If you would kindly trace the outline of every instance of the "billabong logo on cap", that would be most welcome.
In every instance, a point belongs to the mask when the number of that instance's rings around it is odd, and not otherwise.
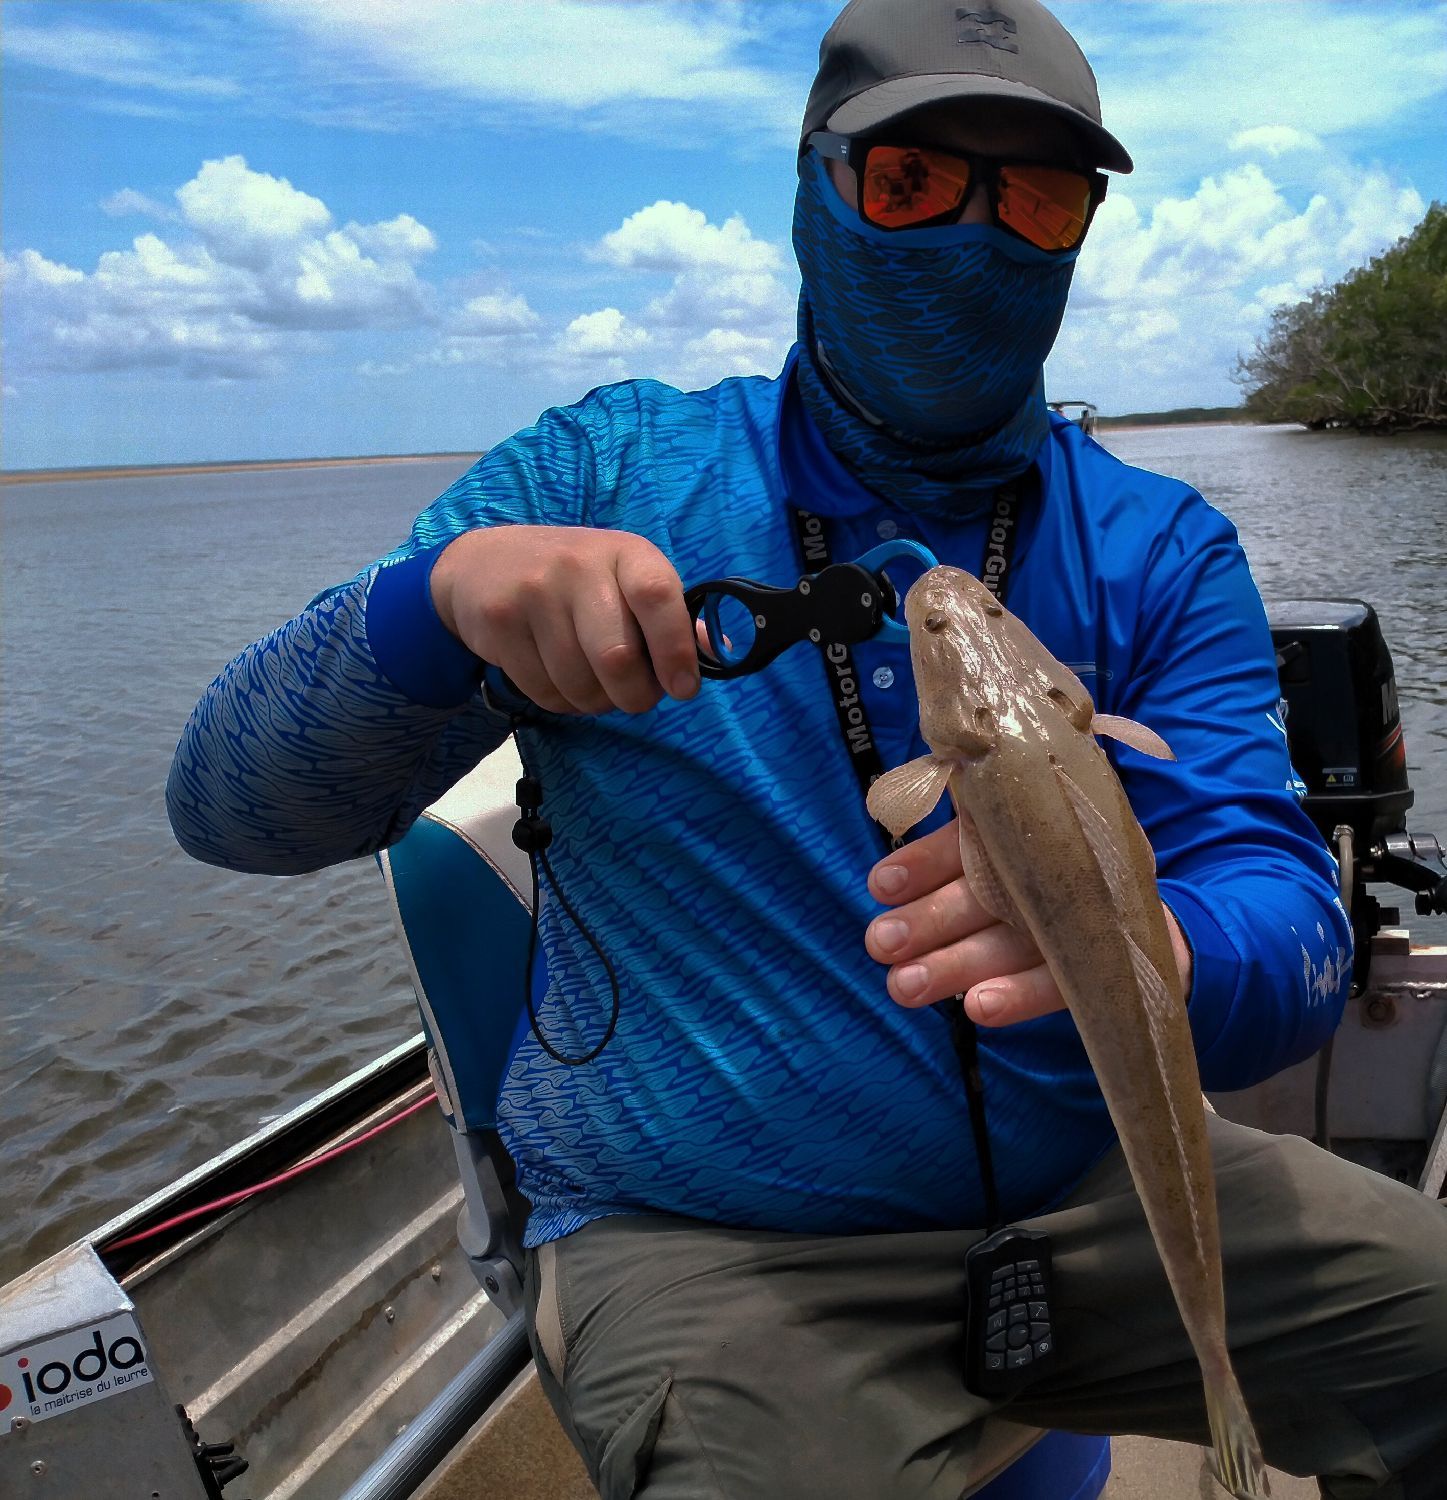
[[[960,26],[957,42],[961,44],[985,44],[1001,50],[1018,53],[1020,48],[1014,38],[1017,29],[1016,24],[1010,17],[996,10],[971,11],[962,7],[956,9],[956,19]]]

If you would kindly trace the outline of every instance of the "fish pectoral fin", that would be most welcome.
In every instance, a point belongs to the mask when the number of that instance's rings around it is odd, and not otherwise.
[[[935,808],[944,792],[951,773],[950,765],[931,754],[916,759],[883,774],[871,786],[866,799],[867,808],[871,816],[897,838],[924,818]]]
[[[983,907],[999,921],[1006,923],[1022,932],[1028,932],[1028,927],[1000,877],[971,817],[960,805],[956,797],[959,822],[959,838],[963,871],[972,892]]]
[[[1167,760],[1176,760],[1175,755],[1163,739],[1148,727],[1128,718],[1111,715],[1094,714],[1090,722],[1090,730],[1094,735],[1111,737],[1146,755]]]

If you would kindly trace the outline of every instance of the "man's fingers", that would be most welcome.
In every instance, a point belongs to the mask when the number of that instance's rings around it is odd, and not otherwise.
[[[997,923],[965,938],[898,961],[890,968],[887,980],[889,992],[898,1003],[914,1007],[933,1003],[953,994],[992,987],[996,982],[1007,987],[1020,975],[1033,973],[1038,966],[1048,979],[1032,941],[1006,926]]]
[[[966,995],[966,1012],[979,1024],[990,1026],[1006,1025],[1052,1013],[1065,1008],[1065,1003],[1054,980],[1043,963],[1024,971],[982,982]]]
[[[963,877],[957,877],[941,887],[893,909],[874,919],[866,930],[866,948],[877,961],[894,964],[942,949],[990,928],[1009,935],[1022,967],[1039,961],[1039,955],[1030,939],[1003,925],[980,905]]]
[[[997,1027],[1062,1009],[1064,1001],[1031,936],[997,920],[982,907],[962,874],[958,819],[949,824],[886,856],[871,870],[868,887],[877,900],[892,908],[873,920],[866,932],[866,948],[876,960],[891,965],[886,982],[891,997],[904,1006],[921,1007],[965,993],[967,1011],[978,1023]]]
[[[507,678],[522,695],[545,710],[558,713],[573,713],[573,706],[554,684],[531,640],[514,640],[508,649],[506,662],[500,664]]]
[[[935,890],[962,875],[957,819],[949,824],[890,853],[871,870],[868,884],[871,895],[886,905],[899,905]]]
[[[574,615],[574,628],[589,665],[610,705],[631,713],[643,713],[655,706],[663,693],[650,662],[640,627],[611,577],[605,587],[579,605]]]
[[[695,696],[700,684],[695,628],[684,602],[681,580],[662,553],[652,548],[627,548],[620,553],[616,572],[623,599],[641,630],[654,676],[669,696],[683,700]]]
[[[638,714],[654,707],[665,689],[675,697],[692,697],[699,689],[698,647],[677,573],[656,546],[635,534],[583,528],[508,526],[476,529],[451,543],[437,562],[430,579],[434,604],[447,628],[486,661],[496,664],[537,704],[552,711],[599,715],[617,708]]]
[[[569,705],[568,711],[584,714],[598,714],[610,711],[614,703],[600,683],[579,640],[571,612],[564,606],[559,605],[533,616],[533,633],[542,666],[550,680]]]

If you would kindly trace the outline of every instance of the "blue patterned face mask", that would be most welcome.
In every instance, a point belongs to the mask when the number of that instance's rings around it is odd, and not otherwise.
[[[833,187],[822,159],[812,152],[802,165],[792,236],[803,280],[799,307],[799,388],[806,407],[836,455],[870,490],[902,508],[947,515],[967,512],[980,499],[960,492],[989,490],[1026,468],[1048,429],[1041,370],[1063,316],[1076,254],[1049,255],[986,223],[892,232],[866,225]]]

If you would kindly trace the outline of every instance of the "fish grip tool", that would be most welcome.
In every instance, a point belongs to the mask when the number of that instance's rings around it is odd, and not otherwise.
[[[900,539],[878,546],[855,561],[830,564],[786,587],[764,584],[745,577],[731,576],[695,584],[684,591],[684,602],[696,627],[701,621],[709,646],[698,645],[699,669],[703,678],[732,679],[760,671],[793,645],[807,641],[819,646],[856,644],[873,639],[903,641],[908,639],[907,627],[898,619],[899,595],[884,570],[890,562],[910,559],[927,568],[937,564],[933,554],[916,542]],[[724,612],[730,600],[735,608],[727,619]]]
[[[983,1084],[979,1066],[977,1030],[964,1008],[963,994],[942,1003],[965,1085],[986,1210],[988,1233],[966,1253],[967,1305],[965,1335],[965,1387],[976,1396],[999,1400],[1013,1396],[1053,1367],[1056,1353],[1052,1299],[1051,1248],[1047,1234],[1003,1223],[985,1120]]]

